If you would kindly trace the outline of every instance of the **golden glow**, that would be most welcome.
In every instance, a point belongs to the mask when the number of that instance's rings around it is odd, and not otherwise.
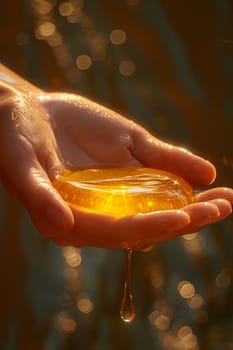
[[[92,49],[90,51],[90,39],[101,30],[106,36],[111,43],[107,49],[106,62],[103,62],[103,69],[109,69],[106,80],[111,76],[120,75],[118,66],[121,61],[118,61],[118,65],[110,65],[113,45],[123,45],[127,41],[123,41],[124,35],[120,35],[112,41],[110,37],[110,32],[115,35],[114,31],[118,27],[126,31],[126,39],[129,39],[128,35],[133,29],[133,25],[137,26],[137,21],[140,22],[140,19],[143,2],[139,0],[125,0],[124,5],[119,11],[128,11],[134,20],[130,28],[130,21],[127,26],[122,26],[113,19],[108,22],[106,28],[106,21],[103,23],[98,22],[101,17],[95,11],[95,6],[92,5],[92,1],[87,2],[84,7],[84,1],[70,0],[34,0],[28,3],[33,5],[33,12],[27,11],[33,15],[33,24],[38,28],[43,22],[48,21],[56,24],[56,31],[49,37],[42,37],[36,33],[38,39],[45,39],[48,45],[47,52],[50,50],[60,68],[67,80],[66,85],[71,83],[70,89],[74,89],[78,88],[82,91],[82,87],[78,82],[83,73],[76,67],[75,60],[79,54],[86,53],[91,56],[92,60],[95,60]],[[190,258],[195,254],[195,260],[190,259],[189,263],[201,263],[202,266],[208,265],[208,257],[216,253],[212,251],[217,247],[205,249],[205,245],[201,234],[190,234],[180,239],[185,250],[185,254]],[[217,274],[209,276],[211,283],[215,284],[216,288],[229,288],[229,293],[230,291],[233,275],[227,271],[221,270],[225,266],[219,251],[215,254],[219,254],[216,263]],[[160,288],[167,281],[166,271],[162,270],[163,261],[156,256],[161,267],[161,271],[154,269],[148,273],[148,279],[154,288]],[[24,45],[28,43],[33,43],[33,32],[31,32],[31,24],[29,27],[22,22],[18,27],[18,33],[16,37],[16,43],[19,45]],[[82,273],[79,272],[79,268],[73,268],[69,265],[67,265],[64,258],[65,266],[65,275],[69,281],[76,281],[76,271],[78,275],[80,282],[79,288],[83,289]],[[63,79],[53,74],[58,68],[54,72],[50,72],[50,60],[44,60],[48,67],[44,70],[49,73],[48,78],[51,84],[58,88],[62,87]],[[168,117],[162,113],[163,108],[160,108],[161,115],[156,116],[156,126],[163,131],[170,127]],[[230,174],[233,167],[233,159],[228,151],[226,154],[222,154],[222,165]],[[208,319],[208,314],[199,309],[193,313],[194,319],[197,315],[198,321],[205,323]],[[150,100],[150,91],[146,90],[150,88],[140,80],[140,85],[134,87],[141,90],[143,87],[147,102]],[[186,304],[192,309],[193,302],[198,300],[197,293],[189,299],[182,299],[185,308]],[[129,52],[127,47],[115,46],[115,49],[124,60],[125,48]],[[180,349],[186,349],[180,345],[180,348],[175,346],[174,339],[172,339],[170,344],[163,347],[167,349],[175,348]],[[80,41],[83,48],[82,41],[87,49],[79,52],[72,48],[72,45],[79,47]],[[216,307],[219,311],[227,305],[224,301],[223,306],[220,302]],[[200,254],[206,254],[206,258],[202,262]],[[221,41],[232,44],[232,41],[225,39]],[[157,293],[156,289],[152,298],[156,300]],[[90,23],[88,27],[85,20],[87,16]],[[128,58],[132,58],[137,66],[137,61],[129,54]],[[222,337],[226,330],[222,324]],[[222,246],[223,249],[227,255],[227,246]],[[174,318],[172,324],[176,321],[175,317],[177,312],[174,310]],[[162,304],[162,300],[157,300],[156,305]],[[134,74],[127,78],[121,79],[134,79]],[[216,291],[223,295],[225,290]],[[73,12],[68,15],[72,7],[74,8]],[[112,17],[110,6],[108,11]],[[34,43],[40,47],[41,43]],[[167,299],[167,295],[164,295],[164,299]],[[60,7],[64,2],[65,6]],[[192,314],[191,310],[186,311]],[[101,2],[101,11],[103,6]],[[77,26],[72,23],[78,23]],[[144,257],[147,260],[149,256]],[[208,294],[205,298],[207,301]],[[19,32],[23,30],[27,32]],[[142,39],[138,38],[139,42]],[[151,140],[154,144],[154,139]],[[78,31],[80,35],[77,36]],[[94,86],[91,92],[93,92]],[[206,247],[208,247],[207,241]]]
[[[80,170],[73,172],[66,170],[58,177],[54,180],[53,184],[58,191],[67,202],[73,206],[82,209],[82,210],[108,214],[116,216],[122,216],[142,213],[146,213],[161,210],[179,208],[191,202],[193,193],[190,185],[182,179],[172,174],[158,170],[153,169],[132,167],[133,168],[103,168]]]

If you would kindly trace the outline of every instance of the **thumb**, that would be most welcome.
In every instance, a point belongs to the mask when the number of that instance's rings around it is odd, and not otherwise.
[[[71,210],[52,185],[50,180],[44,170],[40,168],[30,168],[29,179],[27,186],[27,197],[24,201],[25,205],[29,212],[38,230],[43,234],[51,238],[55,237],[62,241],[66,241],[70,230],[72,229],[74,220],[73,215]]]
[[[208,161],[194,154],[183,148],[170,145],[156,138],[141,128],[135,128],[133,147],[132,151],[135,157],[146,166],[160,169],[174,173],[184,178],[192,184],[200,186],[204,186],[208,185],[214,181],[216,176],[216,171],[214,166]]]
[[[67,240],[67,236],[72,228],[74,220],[72,212],[68,205],[64,201],[53,187],[49,178],[46,172],[35,158],[27,154],[27,157],[17,157],[14,163],[14,169],[8,166],[3,177],[3,181],[6,186],[23,205],[29,213],[36,227],[40,233],[51,238],[55,237],[62,241]]]

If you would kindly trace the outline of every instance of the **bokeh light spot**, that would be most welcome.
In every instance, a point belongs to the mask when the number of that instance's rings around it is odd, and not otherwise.
[[[189,233],[191,234],[186,234],[181,237],[186,240],[191,240],[195,238],[197,234],[198,233]]]
[[[78,69],[82,70],[86,70],[90,68],[92,64],[92,60],[90,56],[84,54],[79,56],[78,56],[76,60],[76,64],[78,68]]]
[[[126,34],[123,30],[119,29],[117,29],[113,30],[110,34],[110,40],[112,44],[116,45],[120,45],[124,43],[126,39]]]
[[[73,333],[76,330],[77,326],[76,321],[69,315],[65,313],[62,313],[58,315],[57,320],[57,326],[61,331],[69,333]]]
[[[169,328],[170,324],[170,318],[166,315],[162,314],[160,315],[155,319],[154,324],[157,328],[161,330],[165,330]]]
[[[192,329],[188,326],[184,326],[180,327],[177,333],[177,334],[179,338],[183,338],[191,334],[192,334]]]
[[[63,39],[60,33],[55,32],[54,34],[49,37],[48,42],[50,46],[55,47],[56,47],[62,44],[63,40]]]
[[[67,264],[68,265],[71,267],[78,267],[81,263],[82,260],[80,252],[77,248],[71,247],[65,247],[62,249],[62,253],[64,257]]]
[[[119,70],[122,75],[127,77],[132,76],[135,72],[136,68],[134,62],[131,60],[125,60],[121,62],[119,66]]]
[[[63,2],[63,3],[59,5],[59,13],[63,16],[67,16],[71,15],[74,10],[74,5],[70,2],[66,1],[68,2]]]
[[[196,294],[192,297],[191,298],[188,303],[188,305],[191,309],[195,309],[199,308],[204,304],[204,300],[203,300],[202,296],[198,295],[200,294]]]
[[[82,296],[77,298],[77,307],[79,311],[85,314],[91,313],[93,309],[93,307],[94,307],[92,302],[88,296]]]
[[[205,241],[204,237],[200,234],[199,233],[195,233],[195,234],[183,236],[184,240],[183,239],[183,243],[185,250],[189,253],[197,256],[203,254],[201,255],[205,254]]]
[[[47,21],[39,25],[38,30],[41,36],[48,37],[50,36],[55,32],[56,28],[54,24],[51,22]]]
[[[195,288],[192,283],[191,283],[188,281],[181,281],[178,285],[177,287],[178,291],[183,298],[188,299],[194,296],[195,292]]]
[[[49,1],[44,0],[37,2],[35,5],[35,11],[42,15],[48,14],[52,9],[52,5]]]

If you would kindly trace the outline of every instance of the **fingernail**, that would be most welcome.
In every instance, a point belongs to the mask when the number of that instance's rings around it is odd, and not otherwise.
[[[55,207],[48,207],[47,212],[47,216],[52,225],[54,226],[56,230],[59,230],[59,232],[65,232],[66,230],[66,224],[64,216],[60,210]]]
[[[185,223],[186,224],[187,224],[191,222],[190,216],[189,215],[185,210],[179,209],[177,210],[176,211],[176,215],[183,219]]]
[[[205,202],[202,204],[206,207],[208,207],[209,211],[208,219],[209,218],[217,218],[220,214],[220,212],[217,206],[218,205],[212,204],[214,203]]]

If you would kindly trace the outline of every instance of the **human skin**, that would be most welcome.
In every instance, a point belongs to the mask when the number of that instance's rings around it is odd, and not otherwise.
[[[171,145],[155,137],[141,126],[117,113],[82,96],[64,93],[50,93],[42,90],[26,81],[1,64],[0,67],[0,178],[6,188],[19,200],[29,213],[38,231],[60,245],[91,246],[110,248],[120,248],[123,241],[140,248],[185,234],[199,230],[208,225],[223,219],[232,213],[233,190],[225,187],[218,187],[203,191],[195,195],[195,202],[177,210],[160,211],[147,214],[133,215],[117,219],[108,215],[86,212],[68,205],[61,197],[52,185],[52,180],[63,168],[68,166],[74,169],[80,167],[92,168],[99,166],[131,166],[138,165],[170,171],[184,178],[193,186],[204,187],[212,183],[216,176],[216,170],[211,163],[185,149]]]

